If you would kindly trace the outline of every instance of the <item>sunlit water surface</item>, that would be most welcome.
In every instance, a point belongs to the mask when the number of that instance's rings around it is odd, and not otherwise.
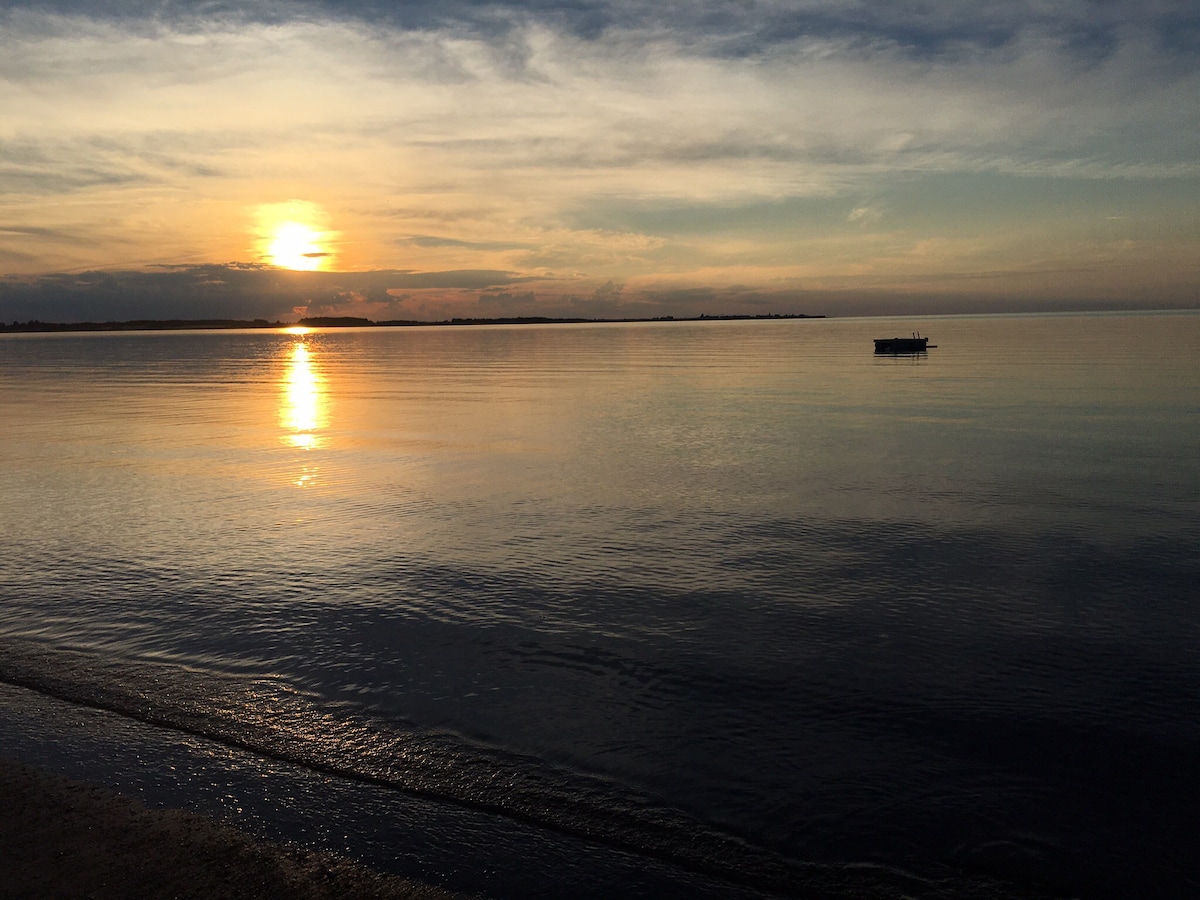
[[[370,863],[502,896],[554,895],[623,883],[632,893],[731,896],[733,890],[931,896],[1004,883],[1091,896],[1196,894],[1200,742],[1200,315],[933,318],[916,323],[939,345],[925,356],[875,357],[870,340],[912,331],[911,320],[826,320],[0,337],[0,679],[97,709],[78,766],[136,722],[168,726],[198,759],[249,750],[261,777],[297,779],[305,808],[333,818]],[[438,828],[459,862],[433,871],[376,835],[405,818],[412,833]],[[512,852],[572,858],[572,868],[522,876],[488,857],[488,845],[524,828],[531,842]],[[10,742],[34,755],[29,695],[8,697]],[[200,805],[214,774],[171,789]],[[436,826],[438,810],[457,810],[485,824]],[[224,801],[246,787],[230,774]]]

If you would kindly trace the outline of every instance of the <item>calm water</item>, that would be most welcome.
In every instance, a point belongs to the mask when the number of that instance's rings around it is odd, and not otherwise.
[[[379,866],[501,896],[627,893],[732,896],[769,892],[826,895],[999,896],[1036,889],[1089,896],[1200,894],[1200,780],[1200,314],[788,321],[334,331],[0,336],[0,680],[35,690],[3,693],[8,751],[83,772],[144,770],[137,789],[243,820],[266,833],[348,849]],[[870,340],[919,328],[939,346],[924,357],[874,357]]]

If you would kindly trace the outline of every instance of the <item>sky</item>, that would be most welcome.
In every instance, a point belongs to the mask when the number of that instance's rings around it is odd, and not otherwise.
[[[377,320],[517,316],[625,317],[789,313],[853,315],[1200,306],[1200,6],[1193,0],[925,0],[576,0],[567,3],[354,0],[231,2],[0,1],[0,321],[102,321],[141,318],[268,318],[353,314]]]

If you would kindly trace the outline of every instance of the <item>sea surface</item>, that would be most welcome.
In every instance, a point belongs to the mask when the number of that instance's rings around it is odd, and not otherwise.
[[[0,753],[227,819],[262,835],[345,851],[383,869],[495,897],[821,897],[1200,896],[1200,316],[1198,312],[274,331],[0,335]],[[938,346],[922,356],[875,356],[871,340],[917,330]]]

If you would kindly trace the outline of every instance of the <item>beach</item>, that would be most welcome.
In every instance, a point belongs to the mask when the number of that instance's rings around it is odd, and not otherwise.
[[[341,858],[303,848],[259,842],[239,831],[183,810],[151,809],[126,796],[45,772],[11,760],[0,761],[0,897],[73,897],[106,898],[150,897],[199,898],[346,898],[354,900],[443,900],[456,896],[434,887],[379,874]]]

